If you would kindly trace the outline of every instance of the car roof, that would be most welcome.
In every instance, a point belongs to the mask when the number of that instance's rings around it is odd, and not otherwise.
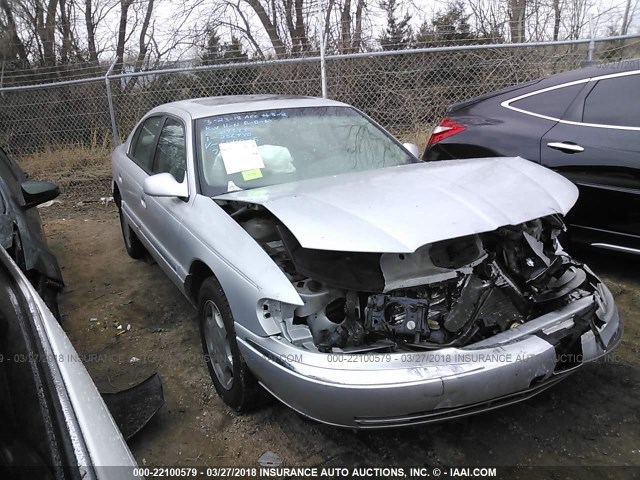
[[[280,95],[264,94],[266,95],[237,95],[197,98],[178,101],[161,105],[153,109],[152,112],[159,112],[171,110],[178,110],[186,113],[195,119],[217,115],[221,115],[246,112],[286,108],[332,106],[348,107],[349,105],[332,100],[322,98],[306,96]]]

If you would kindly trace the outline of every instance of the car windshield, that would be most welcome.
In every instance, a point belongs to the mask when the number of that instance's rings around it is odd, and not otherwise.
[[[304,107],[246,112],[210,117],[197,120],[196,131],[198,150],[198,164],[203,194],[213,196],[236,190],[243,190],[324,176],[329,176],[419,162],[387,133],[354,109],[347,107]]]

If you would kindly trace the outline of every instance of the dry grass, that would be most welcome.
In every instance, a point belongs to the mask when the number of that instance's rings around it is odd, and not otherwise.
[[[64,195],[68,197],[80,197],[90,199],[97,198],[107,195],[109,191],[110,167],[110,153],[111,147],[104,144],[94,145],[89,147],[77,145],[60,147],[44,152],[40,152],[18,157],[18,163],[29,175],[31,179],[45,180],[57,183]]]

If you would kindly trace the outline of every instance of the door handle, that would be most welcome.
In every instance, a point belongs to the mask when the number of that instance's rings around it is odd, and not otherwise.
[[[584,148],[579,145],[573,143],[563,142],[550,142],[546,144],[548,147],[568,153],[576,153],[583,152]]]
[[[145,198],[143,193],[140,198],[141,206],[144,208],[146,208],[146,203]]]

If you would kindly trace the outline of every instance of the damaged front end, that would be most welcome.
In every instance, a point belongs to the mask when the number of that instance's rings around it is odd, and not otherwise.
[[[299,306],[263,304],[263,315],[279,322],[283,337],[296,346],[310,351],[327,353],[396,352],[435,350],[471,345],[517,327],[585,297],[599,298],[599,280],[562,250],[558,238],[565,226],[556,214],[514,226],[505,226],[491,232],[471,235],[424,245],[412,253],[381,253],[332,251],[304,248],[284,225],[264,207],[224,201],[222,207],[261,245],[292,283],[304,304]],[[587,323],[576,327],[576,339],[592,326],[588,323],[599,321],[595,313]]]

